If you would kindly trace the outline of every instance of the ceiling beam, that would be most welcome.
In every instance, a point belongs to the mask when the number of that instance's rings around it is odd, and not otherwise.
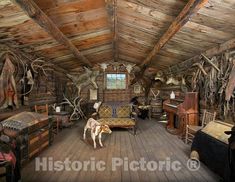
[[[159,40],[155,45],[153,49],[141,64],[140,66],[142,66],[150,63],[152,59],[160,50],[184,25],[189,21],[191,16],[197,12],[200,8],[204,6],[204,4],[208,2],[208,0],[189,0],[188,2],[183,9],[172,23],[168,29]]]
[[[108,14],[110,27],[113,34],[112,47],[113,45],[113,59],[114,61],[118,61],[117,42],[117,32],[118,34],[117,29],[117,0],[108,0],[104,1],[106,2],[106,9]]]
[[[113,45],[114,57],[114,61],[118,61],[118,48],[117,43],[118,39],[117,41],[118,37],[116,36],[118,36],[117,21],[117,0],[114,0],[113,2],[114,16],[113,14],[114,18],[114,36]]]
[[[177,64],[169,67],[168,69],[164,70],[164,74],[166,75],[173,74],[178,74],[182,72],[184,72],[190,68],[191,68],[193,64],[198,62],[199,61],[202,54],[205,55],[210,58],[214,56],[218,55],[226,51],[226,50],[230,50],[235,48],[235,38],[218,45],[217,45],[214,47],[205,51],[200,54],[193,57]]]
[[[78,60],[82,61],[84,65],[84,66],[91,67],[92,67],[92,65],[88,59],[82,55],[82,54],[70,40],[63,34],[53,22],[37,5],[33,0],[10,0],[13,2],[19,5],[24,12],[38,24],[47,32],[58,42],[68,48]]]
[[[25,49],[19,49],[18,43],[14,41],[8,41],[7,43],[1,44],[0,45],[0,52],[10,51],[19,56],[19,58],[23,59],[27,62],[24,63],[31,64],[31,62],[37,58],[41,58],[43,60],[47,62],[49,62],[45,57],[39,54],[35,54],[29,53],[29,51],[26,52]],[[67,72],[68,74],[68,70],[66,70],[63,68],[55,64],[53,64],[54,72],[59,75],[66,75]]]

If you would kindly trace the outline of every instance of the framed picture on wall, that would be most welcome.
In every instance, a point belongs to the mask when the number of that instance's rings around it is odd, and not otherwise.
[[[97,96],[98,94],[97,95],[98,91],[97,89],[90,89],[90,100],[97,100],[98,98]]]
[[[136,94],[140,94],[141,92],[141,85],[137,84],[135,85],[134,86],[134,93]]]

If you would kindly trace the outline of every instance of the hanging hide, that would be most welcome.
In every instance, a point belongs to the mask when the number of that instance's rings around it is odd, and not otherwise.
[[[144,77],[144,73],[147,68],[147,65],[145,65],[140,68],[139,69],[139,70],[134,72],[134,76],[135,76],[133,80],[131,81],[130,85],[133,85],[139,81],[141,81]]]
[[[141,84],[144,89],[145,103],[146,104],[148,104],[148,98],[150,90],[153,85],[155,81],[154,79],[151,79],[145,76],[140,80],[140,82]]]
[[[229,101],[231,97],[233,94],[233,92],[235,88],[235,58],[233,61],[233,67],[230,74],[229,79],[225,92],[225,100],[228,101]]]
[[[3,110],[3,108],[7,108],[9,106],[13,107],[14,104],[17,108],[19,107],[18,105],[17,92],[16,85],[14,77],[15,68],[11,61],[10,60],[8,55],[7,53],[6,58],[0,77],[0,106]]]

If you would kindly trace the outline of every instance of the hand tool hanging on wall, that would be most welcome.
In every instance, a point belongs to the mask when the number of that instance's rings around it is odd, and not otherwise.
[[[21,99],[22,105],[28,105],[28,97],[32,90],[33,90],[34,82],[33,76],[31,71],[27,64],[25,64],[25,66],[23,76],[21,80],[22,86],[22,90]]]

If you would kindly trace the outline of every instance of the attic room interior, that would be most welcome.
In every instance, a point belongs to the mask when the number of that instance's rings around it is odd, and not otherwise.
[[[0,0],[0,181],[12,182],[43,181],[53,182],[62,181],[101,181],[146,182],[155,181],[235,181],[235,21],[235,0]]]

